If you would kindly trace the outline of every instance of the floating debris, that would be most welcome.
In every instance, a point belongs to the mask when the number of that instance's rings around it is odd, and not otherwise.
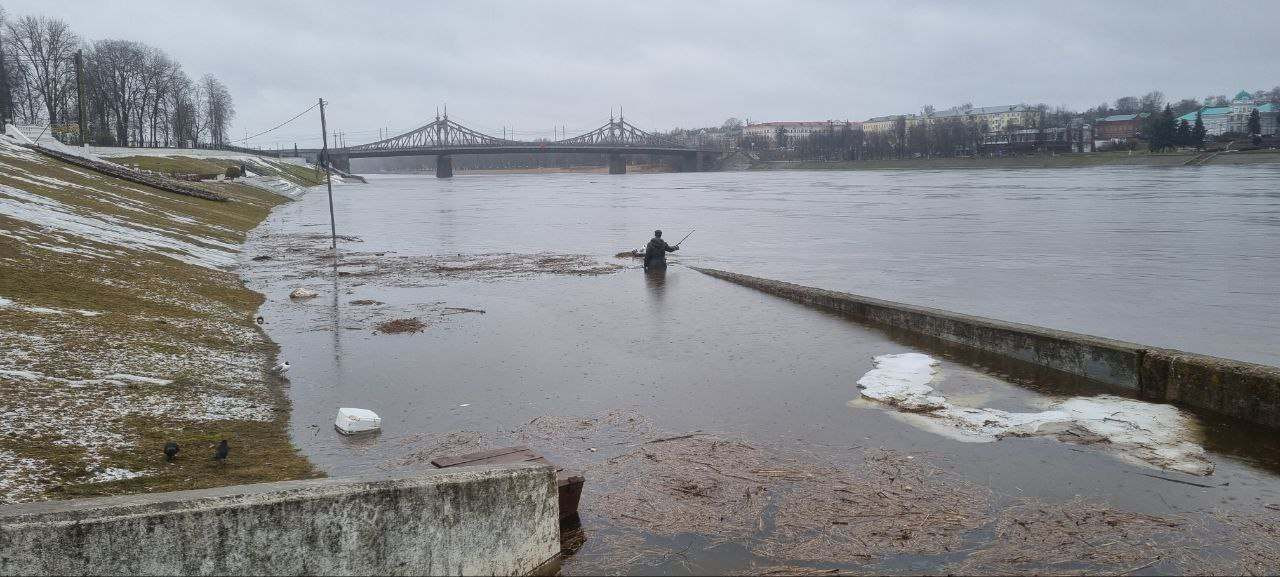
[[[370,410],[357,408],[340,408],[335,421],[335,426],[339,432],[348,435],[373,432],[380,429],[382,420],[376,413]]]
[[[307,299],[317,297],[318,293],[305,288],[298,287],[292,291],[289,296],[292,299]]]
[[[377,332],[389,334],[416,333],[424,331],[427,325],[417,317],[396,319],[379,323],[376,327]]]
[[[446,315],[470,313],[486,314],[486,310],[458,307],[445,307],[441,314]]]

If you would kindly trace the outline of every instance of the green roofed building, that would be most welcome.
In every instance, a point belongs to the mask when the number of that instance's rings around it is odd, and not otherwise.
[[[1260,113],[1262,135],[1276,134],[1277,118],[1280,113],[1280,107],[1275,103],[1256,100],[1246,91],[1241,90],[1233,99],[1229,106],[1211,107],[1204,107],[1199,110],[1208,136],[1215,136],[1227,133],[1246,133],[1248,118],[1254,109]],[[1194,125],[1196,111],[1178,117],[1178,121],[1184,120]]]

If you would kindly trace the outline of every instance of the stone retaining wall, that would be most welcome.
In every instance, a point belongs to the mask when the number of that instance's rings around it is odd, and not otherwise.
[[[305,480],[153,494],[0,506],[0,575],[189,575],[264,574],[268,575],[337,574],[419,575],[528,574],[554,564],[560,550],[557,490],[553,469],[544,465],[518,465],[495,468],[481,467],[446,469],[408,478],[373,477]]]
[[[1195,408],[1205,409],[1270,427],[1280,428],[1280,368],[1154,347],[1122,341],[934,309],[722,271],[694,267],[705,274],[816,307],[840,312],[862,322],[894,327],[1035,364],[1124,389],[1146,399],[1172,402]]]

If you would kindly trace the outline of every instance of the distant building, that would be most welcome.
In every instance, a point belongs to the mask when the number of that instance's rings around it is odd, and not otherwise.
[[[1031,129],[1039,127],[1042,119],[1040,110],[1022,105],[1012,105],[981,107],[976,107],[965,105],[926,115],[894,115],[875,117],[867,120],[861,125],[865,134],[887,133],[893,134],[900,118],[908,130],[916,126],[958,120],[966,124],[976,124],[985,126],[984,132],[1003,132],[1016,129]]]
[[[1120,143],[1140,136],[1142,123],[1150,115],[1147,113],[1124,114],[1112,115],[1098,119],[1093,123],[1095,139],[1101,143]]]
[[[992,153],[1039,152],[1043,151],[1066,152],[1081,151],[1074,141],[1073,135],[1079,135],[1079,128],[1067,127],[1041,128],[1008,130],[997,132],[990,132],[983,135],[982,147],[985,152]]]
[[[1228,106],[1214,107],[1204,107],[1199,110],[1208,136],[1216,136],[1228,133],[1246,134],[1248,119],[1253,110],[1258,110],[1261,122],[1261,135],[1276,134],[1277,118],[1280,113],[1280,108],[1274,103],[1256,100],[1246,91],[1242,90],[1236,95]],[[1187,120],[1189,124],[1194,124],[1197,111],[1194,111],[1178,117],[1177,121]]]
[[[867,120],[860,124],[865,134],[874,134],[881,133],[892,134],[896,129],[897,124],[901,118],[907,129],[910,129],[921,124],[922,120],[919,116],[912,114],[907,115],[894,115],[875,117]]]
[[[953,119],[958,119],[966,123],[985,123],[988,132],[1002,132],[1013,129],[1029,129],[1038,128],[1042,120],[1041,110],[1023,105],[1005,105],[984,107],[961,106],[934,113],[929,117],[931,123]]]
[[[801,121],[799,122],[768,122],[748,125],[743,130],[744,137],[755,140],[767,142],[770,147],[778,147],[777,137],[780,131],[784,136],[787,146],[792,146],[800,140],[815,134],[822,134],[846,128],[853,128],[856,123],[831,121]]]

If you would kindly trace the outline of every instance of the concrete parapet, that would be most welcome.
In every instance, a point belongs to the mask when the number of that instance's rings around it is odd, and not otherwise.
[[[1215,412],[1270,427],[1280,427],[1280,368],[1229,360],[1076,333],[917,306],[712,269],[694,268],[702,273],[809,305],[842,313],[862,322],[889,326],[1049,368],[1122,389],[1151,400],[1168,401]]]
[[[1271,427],[1280,428],[1280,368],[1155,347],[1144,350],[1141,380],[1143,397],[1169,401],[1193,407],[1201,408]]]
[[[542,570],[557,558],[560,548],[557,491],[553,469],[541,464],[447,469],[410,477],[369,477],[305,480],[153,494],[0,506],[0,573],[7,575],[90,574],[132,575],[217,574],[394,574],[484,574],[513,575]]]

